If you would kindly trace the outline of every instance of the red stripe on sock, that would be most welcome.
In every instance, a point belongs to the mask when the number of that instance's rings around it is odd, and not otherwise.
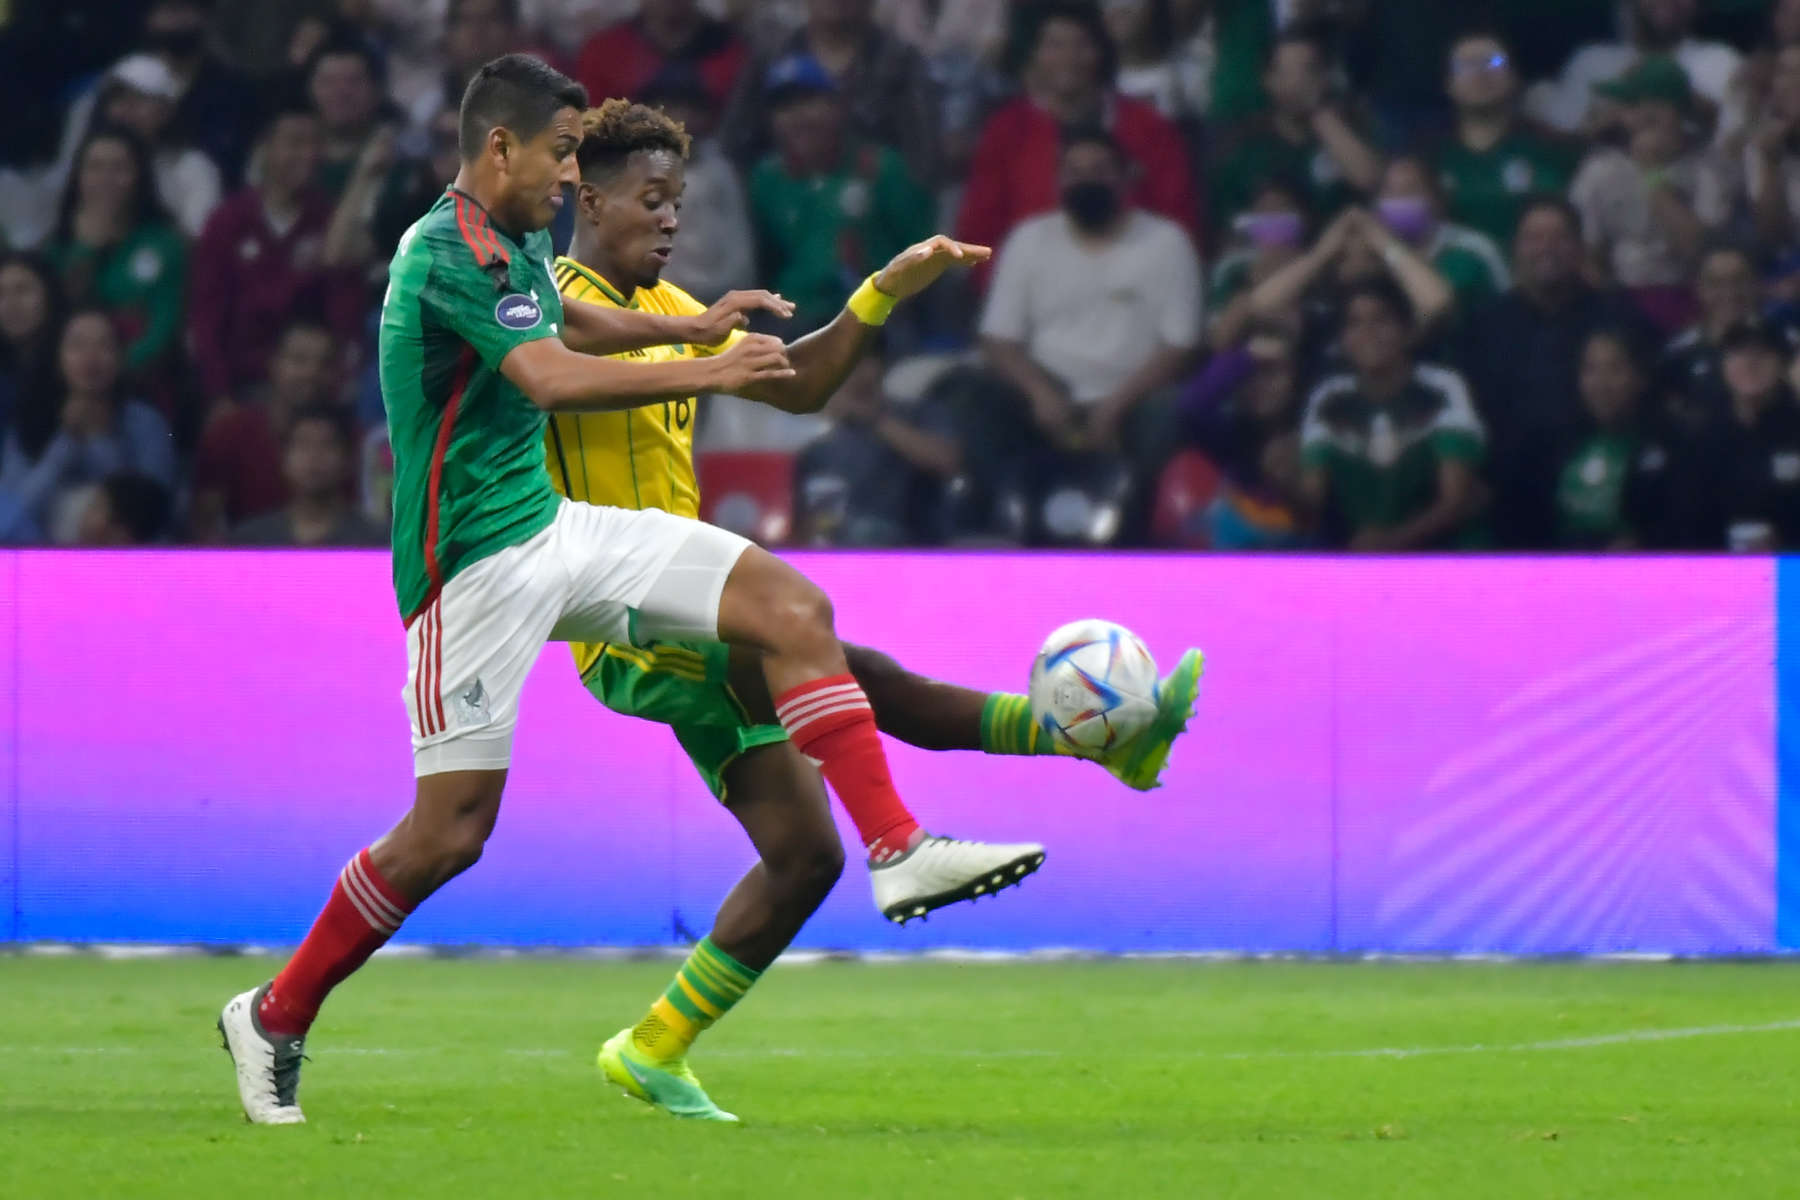
[[[906,842],[919,827],[894,788],[871,708],[864,693],[849,674],[814,680],[776,698],[776,709],[795,746],[805,755],[821,763],[821,770],[855,824],[867,848]]]
[[[307,935],[265,995],[257,1015],[267,1031],[291,1036],[306,1033],[329,991],[356,970],[387,941],[413,906],[378,873],[367,848],[362,851],[341,871],[326,904]]]

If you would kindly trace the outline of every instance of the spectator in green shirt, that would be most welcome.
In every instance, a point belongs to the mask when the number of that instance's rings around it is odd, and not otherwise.
[[[1455,109],[1455,131],[1434,154],[1447,218],[1486,235],[1500,245],[1509,245],[1523,207],[1534,194],[1566,192],[1579,163],[1580,149],[1575,143],[1548,135],[1526,124],[1519,111],[1520,84],[1509,48],[1496,33],[1469,33],[1455,41],[1449,55],[1447,88]]]
[[[1325,379],[1310,396],[1302,429],[1302,494],[1310,510],[1327,518],[1329,531],[1353,550],[1399,551],[1474,544],[1479,531],[1474,521],[1485,500],[1476,473],[1484,453],[1485,434],[1460,374],[1446,368],[1415,364],[1410,344],[1413,333],[1412,307],[1404,292],[1390,280],[1378,279],[1351,286],[1347,294],[1342,342],[1351,370]]]
[[[1480,303],[1510,288],[1510,277],[1499,247],[1483,233],[1444,219],[1443,199],[1427,162],[1416,156],[1399,156],[1386,164],[1375,211],[1386,228],[1428,260],[1449,283],[1457,299],[1459,314],[1467,314]]]
[[[1341,112],[1330,95],[1330,50],[1320,34],[1300,26],[1280,33],[1271,46],[1261,80],[1270,102],[1269,110],[1223,135],[1211,179],[1210,214],[1223,228],[1248,207],[1256,182],[1275,173],[1304,180],[1309,189],[1309,207],[1321,218],[1331,215],[1359,193],[1368,193],[1378,184],[1380,158]]]
[[[156,370],[176,347],[182,324],[186,263],[183,241],[159,198],[148,148],[136,135],[122,129],[104,127],[90,134],[80,149],[60,204],[56,229],[47,248],[72,303],[95,303],[108,309],[125,338],[125,369],[139,378]]]
[[[831,320],[863,278],[905,247],[930,235],[934,222],[935,198],[910,175],[902,157],[889,147],[855,141],[848,133],[848,116],[834,80],[817,61],[806,55],[790,55],[771,66],[765,85],[776,149],[754,168],[748,185],[751,213],[761,253],[763,272],[777,291],[796,304],[796,333],[815,328]]]
[[[1556,547],[1577,550],[1660,548],[1670,544],[1668,528],[1670,448],[1650,417],[1650,374],[1636,336],[1627,327],[1601,327],[1591,332],[1583,345],[1578,386],[1587,426],[1570,444],[1556,467]]]

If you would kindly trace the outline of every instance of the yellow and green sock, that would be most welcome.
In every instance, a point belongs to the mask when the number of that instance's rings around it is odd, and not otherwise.
[[[981,750],[986,754],[1024,756],[1062,754],[1069,752],[1056,744],[1033,718],[1029,697],[1020,694],[994,693],[986,699],[981,716]]]
[[[647,1015],[632,1030],[632,1047],[657,1062],[670,1062],[683,1057],[698,1035],[729,1011],[757,981],[761,973],[745,966],[716,946],[709,937],[702,939],[678,971],[668,988],[652,1005]]]

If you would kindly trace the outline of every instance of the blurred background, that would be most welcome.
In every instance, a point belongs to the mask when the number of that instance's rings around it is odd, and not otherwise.
[[[858,372],[822,415],[797,418],[724,397],[702,405],[700,472],[708,517],[774,544],[1410,549],[1773,550],[1800,545],[1800,410],[1793,391],[1800,304],[1800,0],[1112,0],[1099,4],[990,0],[13,0],[0,6],[0,239],[0,543],[381,545],[392,475],[372,361],[373,322],[393,244],[456,172],[455,102],[482,61],[521,48],[552,59],[599,97],[627,95],[675,112],[698,138],[670,277],[706,301],[736,287],[771,287],[799,304],[789,337],[830,319],[856,283],[904,245],[937,229],[997,247],[991,268],[909,305],[890,326],[881,360]]]

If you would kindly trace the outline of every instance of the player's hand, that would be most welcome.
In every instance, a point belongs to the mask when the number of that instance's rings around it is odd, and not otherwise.
[[[766,380],[791,378],[796,374],[788,359],[786,346],[779,338],[762,334],[747,334],[728,350],[711,360],[718,372],[718,380],[713,390],[735,392],[753,383]]]
[[[777,294],[758,289],[729,291],[703,313],[691,318],[692,334],[687,340],[693,345],[712,346],[721,343],[732,333],[748,327],[751,312],[766,311],[784,319],[791,318],[795,309],[794,304]]]
[[[993,251],[987,246],[960,242],[942,235],[936,235],[901,252],[876,276],[875,287],[881,292],[898,300],[904,300],[926,289],[953,266],[970,267],[988,261]]]

